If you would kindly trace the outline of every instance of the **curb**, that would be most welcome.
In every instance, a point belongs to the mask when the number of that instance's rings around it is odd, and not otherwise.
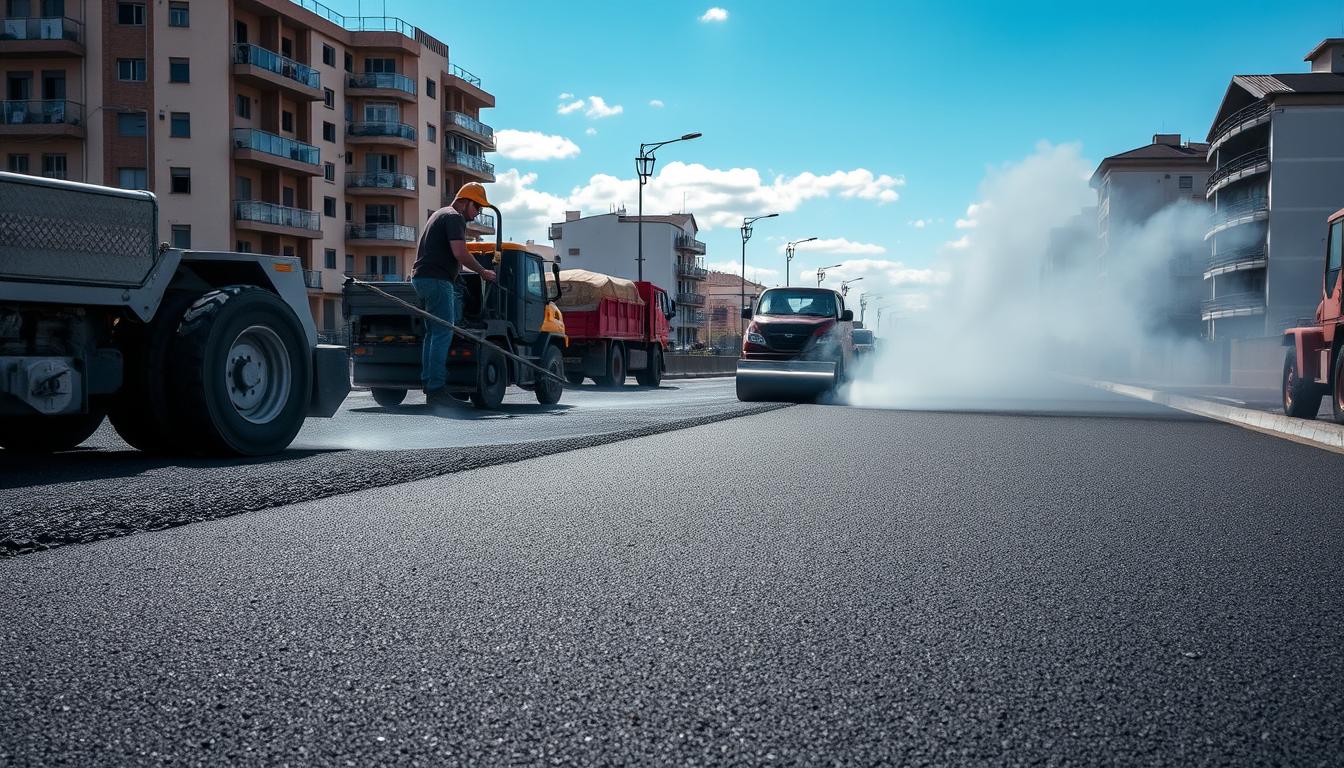
[[[1172,394],[1142,387],[1100,380],[1080,379],[1082,383],[1095,388],[1136,399],[1143,400],[1274,436],[1344,454],[1344,426],[1313,420],[1298,419],[1279,414],[1234,406],[1193,397]]]

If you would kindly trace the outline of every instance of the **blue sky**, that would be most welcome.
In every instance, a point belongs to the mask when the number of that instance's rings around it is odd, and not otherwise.
[[[1232,74],[1306,71],[1303,55],[1324,37],[1344,35],[1344,3],[1334,2],[1002,3],[808,3],[725,0],[710,2],[494,2],[475,9],[458,2],[448,14],[440,0],[386,0],[387,14],[404,18],[448,43],[453,61],[478,75],[499,105],[481,116],[496,129],[539,133],[514,146],[549,147],[556,159],[532,160],[496,155],[500,198],[508,200],[506,236],[543,238],[547,208],[578,204],[588,213],[604,212],[616,201],[634,210],[633,163],[639,144],[700,130],[705,137],[659,150],[659,170],[680,170],[676,179],[655,177],[645,191],[646,213],[680,208],[683,190],[702,225],[779,205],[781,217],[759,223],[748,251],[749,266],[780,271],[782,241],[810,236],[849,241],[849,253],[800,252],[795,271],[856,257],[898,261],[915,268],[932,264],[944,244],[961,236],[954,222],[966,214],[988,169],[1031,155],[1038,142],[1079,143],[1090,161],[1146,143],[1156,131],[1203,138]],[[736,228],[717,226],[703,233],[711,262],[735,261],[741,250]],[[364,15],[382,14],[383,0],[362,0]],[[354,15],[355,0],[334,0],[332,8]],[[722,21],[700,20],[712,6],[727,11]],[[582,99],[583,106],[563,115],[558,108]],[[599,118],[592,96],[614,114]]]

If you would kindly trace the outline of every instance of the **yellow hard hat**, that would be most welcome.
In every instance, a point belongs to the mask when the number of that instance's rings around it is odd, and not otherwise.
[[[482,184],[475,182],[469,182],[462,185],[456,195],[456,199],[466,199],[474,202],[483,207],[488,207],[490,204],[487,198],[485,189]]]

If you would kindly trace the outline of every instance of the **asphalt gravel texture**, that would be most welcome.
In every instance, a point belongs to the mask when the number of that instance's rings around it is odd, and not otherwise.
[[[0,639],[0,763],[18,765],[222,764],[288,765],[682,764],[1337,765],[1344,761],[1344,524],[1331,507],[1344,457],[1214,422],[1186,419],[1064,417],[800,407],[177,528],[0,561],[0,597],[10,609]]]

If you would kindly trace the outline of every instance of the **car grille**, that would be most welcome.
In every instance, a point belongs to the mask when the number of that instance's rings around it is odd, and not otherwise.
[[[762,334],[771,348],[776,350],[792,352],[802,350],[810,340],[816,327],[808,324],[771,324],[762,330]]]

